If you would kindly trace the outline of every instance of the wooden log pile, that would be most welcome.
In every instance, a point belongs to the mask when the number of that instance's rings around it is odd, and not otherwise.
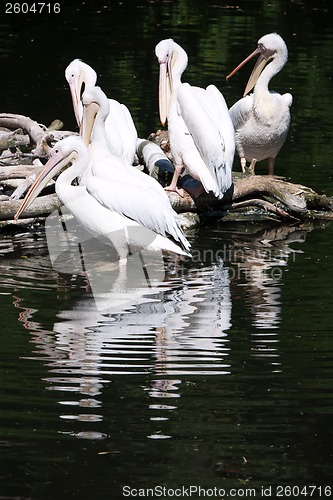
[[[230,221],[273,219],[277,221],[315,219],[333,219],[333,198],[317,193],[308,187],[286,181],[280,177],[260,175],[248,175],[234,172],[234,187],[223,200],[219,200],[202,192],[201,185],[184,174],[183,179],[185,192],[182,198],[176,193],[169,193],[170,201],[174,209],[180,213],[189,212]],[[61,130],[63,124],[57,119],[50,126],[46,127],[25,116],[5,113],[0,113],[0,226],[11,224],[27,226],[35,221],[47,216],[61,205],[54,191],[54,183],[45,189],[17,223],[13,220],[25,193],[43,168],[43,163],[48,157],[51,149],[58,140],[75,133]],[[168,182],[172,174],[172,166],[166,131],[159,131],[145,140],[139,139],[137,148],[138,162],[141,168],[164,184]]]

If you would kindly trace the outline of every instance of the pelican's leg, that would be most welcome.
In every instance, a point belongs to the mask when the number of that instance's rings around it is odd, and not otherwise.
[[[275,162],[275,158],[271,157],[269,157],[268,160],[268,175],[274,175],[274,168]]]
[[[253,175],[254,175],[255,171],[255,167],[257,160],[258,159],[253,158],[250,164],[249,169],[249,173]]]
[[[170,185],[164,188],[167,191],[171,191],[176,192],[181,196],[183,197],[184,193],[183,189],[179,189],[177,186],[178,179],[181,173],[183,167],[180,165],[175,165],[174,168],[174,173]]]
[[[242,171],[244,174],[246,170],[246,158],[244,157],[243,156],[240,160]]]

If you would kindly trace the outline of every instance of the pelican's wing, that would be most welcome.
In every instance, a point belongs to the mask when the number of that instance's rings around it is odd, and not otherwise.
[[[99,178],[105,178],[112,182],[116,182],[120,181],[126,184],[135,184],[138,189],[149,189],[156,195],[158,193],[161,199],[160,202],[165,202],[169,206],[170,202],[166,192],[158,181],[153,177],[132,166],[130,166],[122,160],[114,156],[106,155],[104,151],[99,148],[96,152],[95,160],[90,164],[92,174]]]
[[[281,96],[283,100],[289,108],[290,107],[291,107],[293,100],[293,98],[291,94],[290,93],[286,93]]]
[[[119,158],[121,158],[131,165],[133,164],[136,148],[137,133],[131,114],[126,106],[113,99],[108,99],[109,103],[110,111],[105,124],[108,143],[113,154]]]
[[[242,98],[235,103],[229,110],[230,115],[235,130],[237,130],[243,126],[250,118],[252,114],[253,98],[253,93]]]
[[[179,111],[207,168],[217,185],[220,193],[219,196],[222,197],[223,193],[231,186],[231,175],[227,172],[226,149],[223,127],[219,112],[221,111],[214,101],[210,92],[196,87],[191,87],[188,83],[183,83],[178,91],[178,99]]]
[[[123,137],[124,143],[127,143],[126,150],[128,153],[128,160],[130,164],[133,164],[134,157],[136,152],[136,145],[138,136],[137,135],[137,131],[133,119],[129,110],[124,104],[121,104],[122,111],[124,122],[123,133]]]
[[[150,189],[146,189],[142,186],[138,189],[138,185],[127,182],[111,182],[107,179],[93,176],[87,180],[86,189],[97,201],[107,208],[131,219],[159,234],[163,236],[171,236],[175,241],[180,243],[187,252],[190,246],[182,230],[178,216],[171,206],[166,204],[164,199],[158,193],[154,194]]]
[[[118,126],[118,122],[117,107],[115,106],[111,106],[111,101],[114,101],[109,99],[110,107],[110,111],[105,121],[105,131],[107,142],[109,149],[114,156],[122,160],[123,151],[123,147],[121,134]]]
[[[211,97],[210,101],[213,106],[212,111],[215,111],[217,113],[217,117],[216,124],[219,130],[220,135],[224,137],[225,151],[225,155],[227,164],[231,169],[234,157],[235,151],[235,135],[234,128],[227,105],[225,100],[221,92],[213,85],[209,85],[206,90],[207,94]]]

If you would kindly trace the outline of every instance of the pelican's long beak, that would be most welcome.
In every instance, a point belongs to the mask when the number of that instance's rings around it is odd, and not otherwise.
[[[74,82],[72,80],[69,84],[72,100],[74,112],[77,124],[80,127],[82,116],[80,116],[80,112],[81,90],[84,83],[84,80],[82,72],[80,72],[78,80]]]
[[[242,67],[250,60],[255,56],[260,55],[254,67],[246,86],[243,96],[247,95],[251,91],[255,85],[260,75],[268,61],[268,60],[261,52],[259,48],[254,51],[234,69],[226,78],[227,80],[231,77]]]
[[[171,62],[169,58],[167,61],[160,62],[159,85],[159,109],[160,119],[163,127],[167,119],[170,98],[172,90],[172,79]]]
[[[46,164],[44,168],[30,188],[25,197],[19,209],[15,215],[13,219],[17,220],[23,211],[30,206],[35,199],[42,190],[55,175],[71,161],[72,155],[65,158],[51,157]]]
[[[96,116],[99,110],[99,106],[96,102],[92,102],[83,106],[83,118],[81,124],[80,130],[80,134],[86,146],[89,146]]]

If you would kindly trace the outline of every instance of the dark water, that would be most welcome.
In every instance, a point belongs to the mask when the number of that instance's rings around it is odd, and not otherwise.
[[[190,486],[205,488],[206,498],[263,497],[262,487],[272,497],[292,497],[288,488],[279,491],[278,486],[297,486],[293,497],[330,497],[333,471],[332,457],[333,377],[332,319],[332,224],[289,225],[227,224],[219,222],[190,232],[194,259],[162,275],[151,290],[143,288],[123,294],[123,276],[100,260],[105,282],[118,284],[113,295],[94,295],[94,280],[79,268],[72,272],[51,263],[44,232],[37,228],[30,233],[0,236],[1,389],[0,498],[63,499],[101,499],[135,497],[134,489],[164,487],[169,491],[140,492],[150,498],[203,497]],[[75,126],[63,69],[76,56],[96,67],[104,91],[129,105],[142,138],[158,128],[157,91],[158,68],[153,49],[160,39],[172,36],[186,48],[190,61],[185,79],[198,85],[217,84],[230,104],[241,96],[250,67],[227,83],[224,76],[254,48],[258,37],[275,30],[285,38],[289,49],[289,63],[271,84],[273,89],[294,94],[292,127],[286,143],[277,160],[277,172],[332,196],[332,2],[189,2],[126,2],[61,3],[61,14],[48,17],[1,15],[1,111],[22,113],[46,124],[59,116],[69,130]]]

